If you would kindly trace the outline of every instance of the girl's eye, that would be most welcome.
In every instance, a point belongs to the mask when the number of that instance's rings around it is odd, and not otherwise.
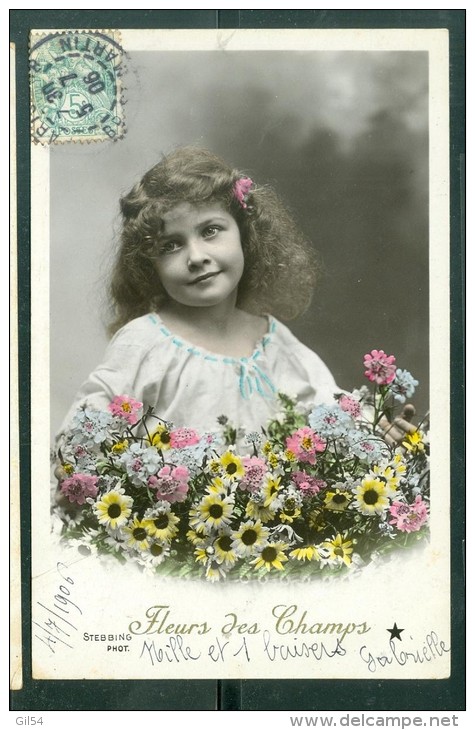
[[[203,230],[202,234],[204,238],[212,238],[218,234],[220,230],[222,230],[220,226],[216,225],[209,225]]]
[[[180,246],[179,241],[170,239],[165,241],[160,244],[160,253],[165,254],[172,253],[178,250]]]

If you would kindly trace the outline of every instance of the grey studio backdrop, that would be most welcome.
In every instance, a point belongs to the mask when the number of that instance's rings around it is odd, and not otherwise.
[[[51,316],[51,431],[56,432],[80,384],[102,359],[106,344],[105,281],[120,228],[118,200],[162,154],[181,144],[196,144],[212,150],[259,182],[273,184],[320,255],[322,272],[311,307],[302,318],[288,323],[297,336],[324,359],[341,387],[349,389],[364,382],[362,358],[372,348],[387,350],[422,383],[413,401],[420,416],[429,408],[428,167],[428,57],[422,52],[152,52],[130,53],[124,78],[126,136],[120,141],[87,145],[71,144],[52,146],[50,167],[51,209],[50,308]]]

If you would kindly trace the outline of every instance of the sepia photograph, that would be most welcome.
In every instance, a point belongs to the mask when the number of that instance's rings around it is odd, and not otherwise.
[[[30,37],[32,246],[32,431],[35,435],[32,472],[33,676],[37,679],[267,678],[440,679],[450,676],[450,549],[446,485],[449,481],[449,349],[448,38],[445,30],[100,30],[39,30]]]

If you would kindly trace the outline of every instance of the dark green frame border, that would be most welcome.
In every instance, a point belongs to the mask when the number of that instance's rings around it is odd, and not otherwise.
[[[11,711],[83,710],[96,711],[184,710],[377,711],[464,711],[465,705],[465,505],[463,498],[465,451],[464,394],[465,372],[464,348],[465,328],[464,310],[465,274],[464,263],[465,169],[465,10],[10,10],[10,41],[16,44],[17,103],[18,287],[19,390],[21,487],[23,655],[24,684],[22,689],[11,693]],[[31,679],[30,575],[31,536],[30,531],[30,282],[30,166],[28,56],[28,35],[31,28],[55,28],[70,27],[181,28],[448,28],[450,36],[451,264],[451,438],[452,589],[452,675],[447,680],[209,680],[35,681]]]

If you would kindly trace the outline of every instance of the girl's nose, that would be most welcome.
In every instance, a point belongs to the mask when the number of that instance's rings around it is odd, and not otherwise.
[[[210,258],[203,241],[193,238],[188,241],[187,252],[187,263],[189,268],[191,269],[195,267],[203,265],[205,263],[210,261]]]

